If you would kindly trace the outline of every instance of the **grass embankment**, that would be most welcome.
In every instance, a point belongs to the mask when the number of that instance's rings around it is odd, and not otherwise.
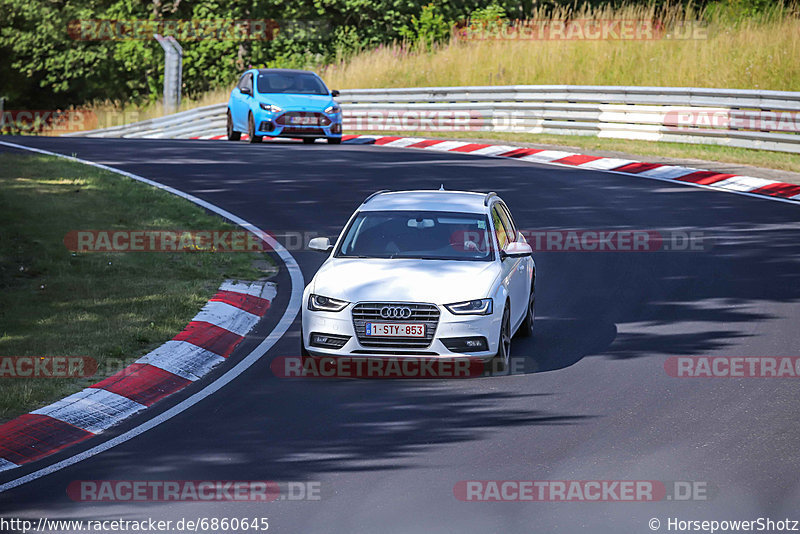
[[[226,278],[257,279],[266,275],[255,267],[255,260],[265,260],[262,253],[168,253],[146,252],[116,253],[70,253],[63,240],[71,230],[172,230],[231,229],[235,228],[185,200],[119,175],[53,157],[0,153],[0,356],[82,356],[97,359],[99,370],[92,378],[0,378],[0,422],[77,391],[113,373],[177,334],[192,318]]]

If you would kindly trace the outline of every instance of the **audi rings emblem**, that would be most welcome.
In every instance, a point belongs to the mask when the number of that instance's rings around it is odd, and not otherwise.
[[[380,311],[380,316],[384,319],[406,319],[410,318],[412,314],[412,310],[408,307],[392,306],[384,306]]]

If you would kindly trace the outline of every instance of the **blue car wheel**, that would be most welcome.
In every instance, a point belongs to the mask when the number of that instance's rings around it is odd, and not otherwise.
[[[230,141],[236,141],[240,140],[241,136],[240,132],[234,130],[232,117],[229,109],[227,112],[227,128],[226,126],[227,139]]]

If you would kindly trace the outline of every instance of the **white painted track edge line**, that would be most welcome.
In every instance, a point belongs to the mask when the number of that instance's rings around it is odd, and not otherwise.
[[[295,259],[283,246],[268,234],[254,225],[231,213],[210,203],[171,187],[125,171],[79,158],[8,142],[0,141],[0,145],[57,157],[107,170],[153,186],[169,192],[203,207],[227,219],[263,239],[270,244],[286,266],[291,282],[290,298],[285,311],[273,330],[267,336],[254,350],[221,376],[196,393],[160,414],[125,432],[92,448],[28,474],[0,485],[0,493],[45,476],[89,458],[125,442],[145,432],[178,415],[216,392],[236,378],[262,357],[290,328],[299,310],[304,284],[302,273]]]
[[[19,467],[19,465],[9,461],[2,458],[0,458],[0,472],[7,470],[13,469]]]

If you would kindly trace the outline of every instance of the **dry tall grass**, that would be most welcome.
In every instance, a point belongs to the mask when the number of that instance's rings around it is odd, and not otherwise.
[[[357,88],[430,86],[533,84],[688,86],[786,90],[800,90],[800,18],[778,7],[761,17],[734,21],[722,15],[695,12],[692,8],[627,6],[619,9],[607,7],[596,9],[585,8],[577,12],[560,11],[549,14],[550,20],[578,19],[587,20],[659,20],[669,28],[684,21],[711,19],[705,31],[707,38],[693,39],[624,40],[493,40],[475,41],[453,40],[448,44],[427,51],[407,44],[395,44],[362,53],[319,69],[329,86],[344,89]],[[542,20],[542,15],[535,13],[531,19]]]

